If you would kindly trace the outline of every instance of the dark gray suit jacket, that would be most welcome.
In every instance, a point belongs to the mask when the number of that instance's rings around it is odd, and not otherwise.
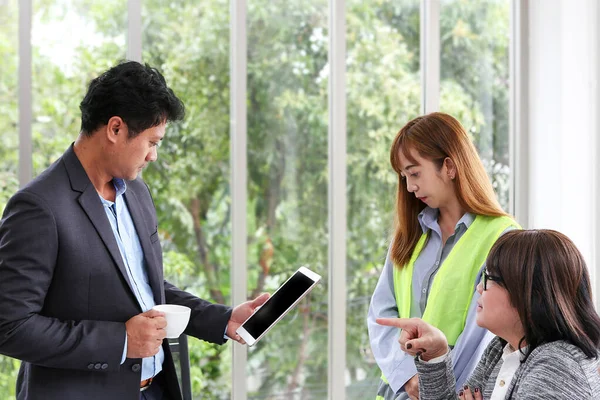
[[[133,292],[110,224],[98,195],[71,146],[58,161],[9,200],[0,223],[0,353],[22,360],[17,385],[17,400],[130,400],[138,400],[141,375],[141,359],[128,359],[121,365],[125,339],[125,321],[142,312]],[[210,342],[224,343],[223,335],[232,308],[209,303],[178,289],[163,279],[162,252],[158,234],[156,213],[147,185],[139,178],[128,182],[125,198],[141,243],[156,304],[170,303],[186,305],[193,309],[186,333]],[[163,347],[165,354],[163,369],[170,394],[173,399],[181,398],[169,346],[165,340]]]

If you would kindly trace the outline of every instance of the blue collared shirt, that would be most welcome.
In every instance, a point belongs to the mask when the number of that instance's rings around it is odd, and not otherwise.
[[[155,304],[151,286],[150,287],[144,255],[134,224],[123,196],[127,189],[125,180],[114,178],[113,183],[117,192],[114,203],[99,196],[104,206],[105,211],[110,223],[122,257],[124,264],[136,298],[143,312],[150,310]],[[143,358],[141,381],[153,377],[161,371],[164,358],[164,352],[162,346],[154,357]],[[122,364],[126,359],[127,341],[127,336],[122,360]]]
[[[417,373],[413,357],[403,352],[398,344],[399,332],[397,328],[378,325],[374,320],[379,317],[398,317],[398,310],[394,293],[393,264],[388,251],[383,271],[372,297],[367,319],[371,348],[378,365],[388,380],[393,391],[399,395],[398,399],[409,399],[402,388],[407,381]],[[439,210],[426,207],[419,215],[419,221],[423,232],[431,231],[430,238],[416,260],[412,280],[411,317],[422,317],[434,278],[440,267],[454,246],[464,234],[474,221],[475,215],[467,213],[456,224],[454,234],[449,237],[444,245],[442,245],[442,234],[438,222]],[[461,387],[474,369],[488,344],[495,336],[475,323],[477,299],[480,297],[476,290],[477,282],[474,283],[474,295],[469,308],[465,326],[452,351],[457,387]]]

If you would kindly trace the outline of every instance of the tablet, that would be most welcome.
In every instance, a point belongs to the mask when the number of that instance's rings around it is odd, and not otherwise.
[[[236,331],[249,346],[253,346],[258,341],[302,299],[303,297],[307,295],[322,277],[305,267],[300,267],[294,274],[275,291],[271,297],[248,318]]]

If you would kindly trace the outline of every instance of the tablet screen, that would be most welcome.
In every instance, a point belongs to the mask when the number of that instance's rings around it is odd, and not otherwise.
[[[302,273],[296,272],[292,277],[271,296],[267,302],[246,321],[243,325],[247,332],[255,338],[259,337],[283,314],[316,282]]]

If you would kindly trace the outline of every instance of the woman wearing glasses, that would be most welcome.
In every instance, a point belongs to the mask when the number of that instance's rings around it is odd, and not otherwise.
[[[474,372],[465,385],[460,388],[457,396],[446,337],[439,330],[419,319],[380,319],[378,323],[401,328],[400,347],[415,358],[420,380],[420,396],[421,400],[438,399],[517,399],[521,400],[544,399],[566,400],[571,399],[583,400],[600,398],[600,375],[598,371],[598,349],[600,345],[600,319],[592,302],[590,280],[583,257],[572,242],[563,234],[550,230],[511,231],[501,237],[490,251],[482,281],[477,287],[481,296],[478,301],[477,324],[497,335],[491,342]]]
[[[419,395],[417,370],[413,358],[397,346],[398,334],[395,328],[376,324],[376,317],[420,317],[443,331],[451,347],[455,374],[459,383],[463,383],[473,370],[493,335],[475,325],[475,319],[478,295],[475,289],[485,260],[491,247],[502,234],[519,226],[500,207],[481,161],[465,130],[456,119],[444,113],[433,113],[411,120],[398,133],[391,147],[391,163],[399,179],[397,195],[395,232],[389,249],[384,268],[372,297],[367,320],[372,352],[383,374],[376,399],[417,399]]]

